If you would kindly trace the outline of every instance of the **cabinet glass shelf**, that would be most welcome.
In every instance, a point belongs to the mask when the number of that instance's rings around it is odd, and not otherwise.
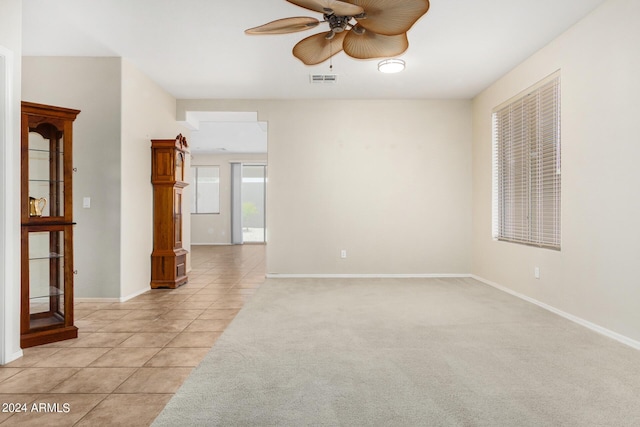
[[[51,253],[47,256],[40,256],[30,257],[29,260],[32,261],[37,260],[56,259],[64,258],[64,255],[56,253]]]
[[[49,287],[48,293],[38,294],[40,295],[35,295],[31,294],[30,296],[30,300],[37,300],[45,298],[56,297],[64,296],[64,290],[62,289],[49,286],[48,289]]]
[[[53,153],[62,154],[65,152],[61,150],[51,150],[47,148],[29,148],[28,151],[30,152],[34,152],[49,153],[47,154]]]

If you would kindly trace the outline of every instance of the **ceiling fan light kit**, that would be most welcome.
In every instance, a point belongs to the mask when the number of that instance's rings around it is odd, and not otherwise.
[[[293,49],[293,55],[307,65],[318,65],[341,51],[354,58],[359,59],[387,58],[397,56],[405,52],[409,45],[406,32],[429,10],[429,0],[286,0],[292,4],[323,14],[323,21],[309,17],[295,17],[279,19],[257,27],[246,29],[245,34],[283,34],[297,32],[316,27],[322,22],[329,24],[329,30],[308,37],[297,43]]]
[[[378,70],[383,73],[397,73],[403,71],[405,67],[405,61],[398,59],[388,59],[378,62]]]

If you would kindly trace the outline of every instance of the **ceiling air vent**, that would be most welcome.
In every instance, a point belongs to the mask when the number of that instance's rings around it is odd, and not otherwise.
[[[310,82],[313,83],[336,83],[337,81],[337,75],[335,74],[311,74],[310,77]]]

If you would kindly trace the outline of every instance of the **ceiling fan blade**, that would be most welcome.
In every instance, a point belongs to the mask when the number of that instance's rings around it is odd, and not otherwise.
[[[352,4],[338,0],[286,0],[289,2],[304,8],[321,13],[328,13],[332,12],[336,15],[341,16],[354,16],[364,12],[363,8],[357,5]]]
[[[306,38],[297,43],[293,49],[293,55],[302,61],[305,65],[315,65],[323,62],[342,50],[343,41],[347,32],[336,33],[332,39],[326,39],[326,31]]]
[[[296,32],[306,30],[317,26],[320,22],[318,19],[310,17],[293,17],[289,18],[279,19],[260,26],[245,30],[245,34],[283,34]]]
[[[377,34],[370,31],[367,31],[362,34],[358,34],[353,31],[349,31],[344,40],[343,44],[343,48],[346,54],[357,59],[366,59],[397,56],[406,51],[409,45],[406,33],[390,36]]]
[[[349,0],[352,4],[360,6],[366,11],[366,19],[357,19],[360,26],[375,33],[385,35],[395,35],[407,32],[419,18],[426,14],[430,6],[429,0]]]

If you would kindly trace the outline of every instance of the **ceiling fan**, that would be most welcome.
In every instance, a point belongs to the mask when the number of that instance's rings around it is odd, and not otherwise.
[[[408,48],[407,32],[419,18],[427,12],[430,5],[428,0],[285,0],[301,7],[323,14],[323,22],[329,23],[329,31],[316,34],[302,40],[293,47],[293,55],[307,65],[315,65],[323,62],[341,51],[354,58],[367,59],[398,56]],[[321,21],[312,17],[292,17],[273,21],[263,25],[245,30],[245,34],[286,34],[310,29],[319,25]]]

